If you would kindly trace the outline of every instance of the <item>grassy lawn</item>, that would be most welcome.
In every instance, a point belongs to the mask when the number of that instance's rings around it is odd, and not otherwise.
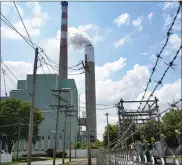
[[[176,158],[182,158],[182,154],[181,156],[179,155],[180,156],[176,156]],[[168,156],[165,158],[173,158],[173,156]]]
[[[69,162],[64,163],[64,165],[71,165],[72,163],[76,163],[77,162],[78,163],[84,161],[86,159],[77,159],[80,161],[78,161],[74,159],[71,161],[67,161]],[[61,164],[60,164],[58,165],[63,165]]]
[[[70,165],[74,162],[76,161],[70,161],[63,164],[66,165]]]

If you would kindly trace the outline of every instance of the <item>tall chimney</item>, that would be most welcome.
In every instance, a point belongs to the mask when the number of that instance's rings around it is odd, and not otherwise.
[[[68,2],[66,1],[62,1],[61,3],[62,7],[62,11],[61,24],[61,35],[60,48],[59,65],[59,74],[60,78],[65,79],[67,79],[68,75],[68,54],[67,39],[68,33],[67,35],[68,29],[68,16],[67,12],[68,8]]]
[[[97,138],[97,131],[96,114],[96,99],[95,82],[95,69],[94,52],[94,47],[91,45],[87,45],[85,48],[85,60],[87,64],[88,71],[85,72],[85,79],[86,97],[86,114],[87,128],[87,132],[88,130],[91,137],[90,138],[91,141],[95,141]]]

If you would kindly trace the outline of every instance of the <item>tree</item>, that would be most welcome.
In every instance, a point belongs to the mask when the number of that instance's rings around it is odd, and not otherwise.
[[[108,144],[108,127],[109,127],[109,133],[110,137],[109,135],[110,141],[112,143],[113,140],[117,138],[118,132],[117,125],[115,124],[110,124],[109,124],[107,128],[107,126],[105,127],[105,131],[103,136],[104,142],[104,146],[107,146]],[[113,144],[115,143],[111,144],[111,147],[110,145],[111,148],[114,147],[115,144]]]
[[[102,141],[97,140],[92,144],[91,149],[99,149],[103,147],[104,147],[104,142]]]
[[[152,143],[157,139],[159,139],[159,125],[158,120],[157,122],[154,118],[154,120],[150,120],[142,127],[140,132],[141,134],[141,139],[145,142]]]
[[[20,139],[18,140],[24,140],[28,141],[29,120],[29,117],[31,108],[31,104],[27,102],[23,102],[15,99],[10,98],[10,99],[0,103],[0,134],[4,136],[0,136],[1,140],[3,140],[8,146],[8,152],[11,153],[12,148],[13,144],[17,142],[18,138],[20,137]],[[41,112],[36,108],[35,109],[34,113],[33,130],[33,143],[35,144],[40,138],[38,135],[39,131],[39,127],[42,122],[44,119],[44,118]],[[19,135],[19,130],[20,132],[20,136]]]
[[[74,145],[74,148],[79,149],[86,149],[87,147],[87,143],[83,143],[81,144],[80,142],[76,142]]]
[[[159,123],[161,128],[161,132],[166,138],[167,144],[170,146],[177,146],[178,144],[177,138],[176,135],[177,135],[176,132],[178,129],[179,131],[182,126],[182,110],[177,110],[171,109],[169,113],[168,111],[161,119],[160,124],[158,121],[154,120],[149,120],[142,128],[140,132],[142,137],[142,140],[146,142],[152,143],[154,141],[159,140]]]
[[[182,110],[176,110],[172,109],[171,111],[167,113],[162,117],[163,127],[163,132],[166,138],[166,140],[169,146],[177,146],[178,144],[178,143],[177,139],[176,134],[177,136],[176,131],[179,131],[182,126]]]

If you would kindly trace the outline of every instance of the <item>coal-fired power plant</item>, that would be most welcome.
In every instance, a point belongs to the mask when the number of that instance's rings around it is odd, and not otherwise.
[[[91,45],[87,45],[85,48],[85,63],[87,70],[85,74],[85,81],[86,99],[86,119],[87,133],[89,133],[91,142],[92,141],[94,141],[97,139],[96,114],[96,101],[95,84],[95,70],[94,53],[94,47]]]
[[[96,116],[96,102],[95,81],[95,69],[94,52],[94,48],[91,43],[91,41],[86,36],[82,37],[79,33],[79,35],[72,36],[72,39],[69,38],[71,44],[76,44],[74,45],[81,46],[86,45],[85,48],[85,78],[86,108],[86,125],[87,133],[90,137],[90,141],[95,141],[97,138]],[[60,52],[59,61],[59,75],[61,79],[68,79],[68,2],[66,1],[62,1],[61,3],[62,7],[61,26]]]
[[[60,46],[59,63],[59,74],[60,78],[65,79],[69,78],[68,77],[68,48],[67,44],[68,45],[67,41],[68,33],[68,3],[67,1],[63,1],[61,2],[62,8],[61,25],[61,37]]]

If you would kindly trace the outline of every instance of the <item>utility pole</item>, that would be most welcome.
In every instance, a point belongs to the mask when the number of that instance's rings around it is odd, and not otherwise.
[[[58,99],[58,103],[57,112],[56,125],[55,139],[54,151],[53,156],[53,165],[55,165],[56,156],[57,144],[57,136],[58,128],[59,124],[58,126],[59,122],[59,116],[60,102],[60,90],[59,92],[59,96],[57,97]]]
[[[91,162],[91,151],[90,147],[91,149],[90,140],[90,131],[87,126],[87,153],[88,151],[87,155],[88,159],[87,157],[88,161],[88,165],[89,165],[93,164]]]
[[[71,118],[70,120],[70,124],[69,122],[70,126],[70,152],[69,161],[71,161],[71,144],[72,146],[71,139]]]
[[[18,137],[17,148],[16,161],[18,158],[19,146],[20,133],[20,124],[19,122],[18,133]]]
[[[108,118],[108,113],[106,113],[107,123],[107,132],[108,140],[109,154],[109,165],[110,165],[110,132],[108,131],[110,131],[109,127]]]
[[[38,59],[38,48],[36,48],[35,51],[34,67],[33,72],[33,79],[32,94],[32,107],[30,111],[29,126],[28,142],[28,154],[27,165],[31,165],[32,148],[32,141],[33,125],[33,118],[35,106],[35,96],[36,80],[37,65]]]
[[[75,132],[75,160],[76,158],[76,148],[77,136],[77,132]]]
[[[80,142],[81,144],[81,139],[80,130],[81,132],[80,123],[80,93],[78,96],[78,114],[79,128],[79,136]]]
[[[64,130],[64,138],[63,151],[62,164],[64,164],[65,154],[65,150],[66,136],[66,129],[67,115],[67,111],[68,107],[66,105],[65,117]]]
[[[65,156],[64,158],[65,154],[64,156],[65,150],[66,136],[66,127],[67,117],[70,116],[76,116],[74,115],[70,115],[66,114],[68,113],[68,107],[75,107],[73,106],[66,106],[65,117],[65,126],[64,130],[65,128],[64,133],[64,140],[63,151],[63,155],[62,164],[64,164],[64,162]],[[71,110],[70,110],[69,112],[75,112]],[[70,133],[70,140],[71,138],[71,131]],[[71,130],[71,125],[70,127],[70,132]],[[71,122],[70,121],[70,123],[71,123]],[[71,145],[71,142],[70,143]],[[71,152],[71,151],[70,150],[70,152]]]
[[[54,92],[59,92],[59,95],[53,95],[57,97],[59,101],[58,105],[50,105],[53,106],[57,106],[58,108],[58,112],[56,113],[58,113],[57,117],[59,116],[60,109],[59,108],[62,108],[60,107],[65,108],[67,109],[64,111],[65,113],[65,123],[64,128],[65,126],[64,131],[64,140],[63,149],[63,153],[62,164],[64,164],[65,149],[65,145],[66,135],[66,127],[67,115],[67,111],[68,107],[74,107],[72,106],[64,105],[60,105],[60,100],[65,101],[63,102],[70,103],[68,101],[62,98],[61,99],[60,92],[69,92],[70,90],[70,88],[61,88],[63,89],[53,90],[51,91]],[[59,123],[55,124],[57,125],[57,129],[58,129],[58,125],[57,124]],[[57,122],[58,122],[58,118],[57,118]],[[63,112],[63,111],[62,109],[61,112]],[[56,139],[55,142],[56,144]]]

